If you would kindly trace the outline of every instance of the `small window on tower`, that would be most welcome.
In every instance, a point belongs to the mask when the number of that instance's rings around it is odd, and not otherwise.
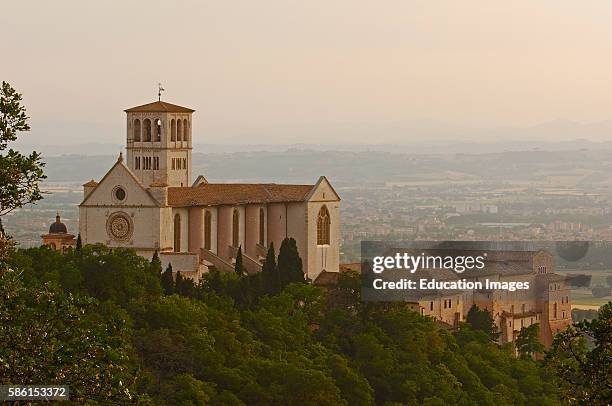
[[[157,119],[156,122],[156,141],[158,142],[162,141],[161,140],[162,123],[161,119]]]
[[[133,139],[138,142],[141,141],[141,124],[139,119],[135,119],[137,120],[134,120],[133,129]]]
[[[182,169],[186,169],[187,167],[187,163],[186,158],[183,158],[183,165]]]
[[[171,163],[171,169],[174,170],[176,169],[175,164],[175,158],[172,158]]]
[[[145,119],[143,122],[143,133],[144,131],[143,137],[143,141],[148,142],[152,141],[151,140],[151,120],[149,119]]]

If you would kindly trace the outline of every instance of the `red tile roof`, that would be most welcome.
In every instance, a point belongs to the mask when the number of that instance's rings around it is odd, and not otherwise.
[[[304,201],[314,186],[315,185],[260,184],[215,184],[207,183],[192,187],[172,187],[168,188],[168,204],[171,206],[193,206],[216,205],[250,204],[284,202],[295,202]]]
[[[338,284],[338,280],[339,278],[340,272],[330,272],[323,270],[316,278],[313,283],[314,285],[319,286],[334,286]]]
[[[154,102],[134,107],[124,110],[126,112],[180,112],[193,113],[195,110],[165,102],[159,101]]]
[[[354,272],[361,273],[361,263],[359,262],[357,263],[350,263],[340,264],[339,267],[339,271],[342,272]]]

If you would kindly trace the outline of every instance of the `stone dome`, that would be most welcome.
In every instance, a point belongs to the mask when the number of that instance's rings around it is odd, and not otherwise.
[[[67,234],[67,228],[65,224],[60,221],[60,217],[58,213],[55,222],[51,224],[50,228],[49,229],[49,233],[60,233]]]

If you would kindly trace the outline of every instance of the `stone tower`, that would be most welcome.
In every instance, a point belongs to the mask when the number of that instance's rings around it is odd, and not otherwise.
[[[158,186],[191,186],[192,166],[192,117],[193,109],[180,106],[161,101],[151,103],[127,109],[127,158],[126,162],[128,167],[147,188],[151,185]]]

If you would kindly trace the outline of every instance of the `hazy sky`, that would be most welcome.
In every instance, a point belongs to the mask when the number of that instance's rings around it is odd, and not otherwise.
[[[164,1],[0,1],[0,79],[10,81],[24,96],[34,127],[32,141],[54,143],[81,141],[124,142],[124,108],[155,100],[158,80],[166,87],[165,100],[197,109],[194,128],[200,143],[251,139],[255,142],[336,142],[373,142],[387,140],[385,129],[407,138],[419,136],[413,131],[401,131],[440,122],[455,127],[530,126],[557,119],[591,122],[612,119],[612,4],[609,0],[415,1],[304,0]]]

